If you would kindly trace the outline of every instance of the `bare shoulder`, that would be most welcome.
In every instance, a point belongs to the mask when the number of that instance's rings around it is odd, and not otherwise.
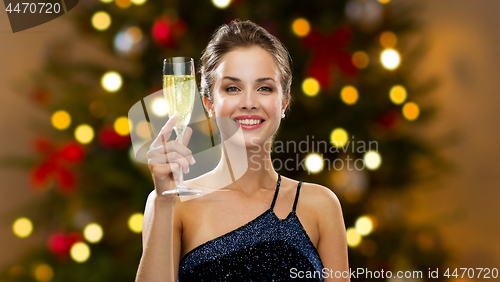
[[[319,184],[303,182],[300,194],[300,201],[304,202],[308,206],[310,210],[314,210],[319,226],[323,221],[324,223],[326,218],[343,218],[342,213],[341,205],[339,200],[336,194],[332,190],[325,186]]]

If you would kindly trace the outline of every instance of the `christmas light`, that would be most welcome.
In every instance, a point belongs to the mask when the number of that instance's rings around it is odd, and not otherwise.
[[[96,243],[100,241],[102,239],[103,235],[103,230],[101,226],[99,224],[95,223],[89,223],[84,229],[83,233],[84,237],[88,242],[92,243]]]
[[[310,25],[308,21],[306,19],[302,18],[295,19],[292,25],[292,29],[295,34],[300,37],[303,37],[307,35],[310,31]]]
[[[131,1],[129,0],[115,0],[115,4],[119,7],[124,9],[129,7],[131,5]]]
[[[348,135],[346,131],[342,128],[336,128],[331,132],[330,137],[331,144],[339,148],[343,147],[347,142],[348,140]]]
[[[370,151],[366,152],[363,158],[366,166],[368,169],[373,170],[377,169],[380,166],[381,162],[381,157],[379,153],[375,151]]]
[[[114,123],[114,130],[120,135],[125,136],[129,134],[132,129],[133,126],[131,121],[126,117],[120,117],[116,119]]]
[[[388,31],[384,32],[383,32],[380,37],[380,41],[381,45],[385,48],[394,48],[397,43],[397,39],[396,35],[392,32]]]
[[[114,39],[114,46],[117,51],[122,53],[126,53],[130,51],[133,47],[133,43],[131,37],[127,35],[125,31],[120,31],[122,32],[118,32]]]
[[[355,225],[356,230],[360,235],[365,236],[371,233],[373,226],[371,219],[367,216],[361,216],[356,220]]]
[[[152,101],[151,106],[152,111],[155,115],[159,117],[163,117],[167,115],[168,111],[168,104],[167,104],[165,99],[160,97],[158,97]]]
[[[132,3],[136,5],[142,5],[147,1],[145,0],[132,0]]]
[[[13,233],[17,236],[21,238],[25,238],[29,236],[32,232],[33,230],[33,226],[32,221],[25,217],[21,217],[16,220],[13,225]]]
[[[88,245],[83,242],[79,242],[72,245],[70,252],[71,258],[75,261],[79,263],[83,263],[83,262],[87,261],[90,256],[90,249]]]
[[[92,17],[91,22],[93,26],[96,30],[103,31],[107,29],[108,29],[111,24],[111,19],[110,15],[106,12],[102,11],[97,11]]]
[[[86,124],[82,124],[76,128],[74,133],[75,139],[79,142],[83,144],[87,144],[91,142],[93,140],[94,136],[94,131],[91,126],[90,126]]]
[[[346,230],[347,244],[351,247],[355,247],[359,245],[362,239],[360,234],[357,232],[355,228],[351,227]]]
[[[309,96],[315,96],[319,93],[320,89],[320,85],[318,81],[314,78],[310,77],[305,79],[302,84],[302,89],[305,94]]]
[[[389,0],[378,0],[380,3],[385,4],[389,3],[391,1]]]
[[[37,280],[41,282],[47,282],[52,280],[54,275],[53,269],[48,265],[46,264],[40,264],[35,268],[34,275]]]
[[[113,2],[113,0],[99,0],[103,3],[109,3]]]
[[[63,110],[59,110],[54,113],[51,118],[52,125],[57,129],[62,130],[67,129],[71,122],[71,119],[70,114]]]
[[[358,99],[358,92],[356,88],[352,86],[346,86],[342,88],[341,93],[341,98],[343,102],[349,105],[355,104]]]
[[[359,69],[363,69],[367,67],[369,63],[369,58],[367,54],[365,52],[361,51],[358,51],[353,54],[352,59],[353,64]]]
[[[115,92],[119,90],[121,88],[122,84],[122,78],[120,74],[114,71],[109,71],[102,76],[101,83],[102,87],[109,92]]]
[[[381,57],[380,58],[382,63],[384,67],[390,70],[392,70],[398,67],[400,63],[400,58],[399,54],[396,50],[392,49],[386,49],[381,53]]]
[[[131,231],[132,231],[135,233],[141,233],[142,231],[143,218],[143,214],[141,213],[136,213],[132,215],[131,215],[128,221],[128,225]]]
[[[213,5],[217,7],[218,8],[223,9],[228,7],[231,1],[229,0],[212,0]]]
[[[141,137],[142,138],[146,139],[150,137],[151,137],[148,121],[142,121],[138,123],[135,130],[137,135]]]
[[[395,104],[399,105],[405,101],[407,97],[407,93],[405,88],[403,86],[399,85],[396,85],[391,88],[389,96],[391,101]]]
[[[9,270],[9,276],[14,277],[16,277],[24,275],[26,271],[25,270],[21,265],[13,265]]]
[[[129,37],[132,42],[132,43],[136,44],[140,42],[142,39],[143,35],[142,31],[139,27],[135,26],[132,26],[128,28],[127,27],[126,32],[127,36]]]
[[[403,115],[405,118],[411,121],[417,119],[417,116],[418,118],[420,112],[419,108],[417,104],[413,102],[406,102],[402,109]]]
[[[317,173],[323,170],[323,159],[319,154],[315,153],[311,153],[305,157],[305,165],[307,170],[312,173]]]

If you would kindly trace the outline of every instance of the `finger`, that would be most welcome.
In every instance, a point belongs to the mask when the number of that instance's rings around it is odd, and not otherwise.
[[[171,164],[175,163],[181,166],[182,167],[184,172],[188,173],[189,171],[189,161],[188,159],[177,154],[175,155],[177,156],[171,157],[169,158],[169,162],[165,164],[165,160],[164,156],[159,156],[149,160],[149,164],[161,164],[159,165],[166,164]],[[174,159],[176,160],[171,160]]]
[[[195,160],[192,156],[192,151],[185,146],[175,141],[171,141],[165,144],[165,146],[161,146],[157,148],[151,149],[147,152],[147,155],[148,159],[157,157],[159,155],[163,156],[164,155],[168,155],[167,159],[170,157],[169,153],[174,152],[175,152],[190,160],[190,164],[194,164]]]
[[[180,114],[177,110],[169,119],[163,127],[161,128],[159,133],[155,140],[154,140],[150,146],[150,148],[153,148],[158,147],[165,143],[170,137],[173,129],[177,122],[180,116]]]
[[[187,146],[189,142],[192,135],[193,130],[191,129],[193,128],[187,127],[186,128],[184,134],[183,143],[186,147]]]

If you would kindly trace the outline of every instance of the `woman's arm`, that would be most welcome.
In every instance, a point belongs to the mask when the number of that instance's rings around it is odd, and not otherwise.
[[[321,258],[324,267],[328,270],[329,274],[333,273],[334,278],[329,277],[324,279],[327,281],[350,281],[349,275],[348,254],[346,232],[342,209],[339,201],[336,195],[329,189],[321,185],[318,190],[321,191],[318,196],[318,203],[317,207],[321,210],[318,214],[319,224],[319,234],[318,252]],[[335,278],[336,271],[348,278]]]
[[[150,193],[147,201],[144,214],[143,227],[143,251],[136,279],[137,282],[142,281],[164,281],[172,282],[177,281],[177,275],[180,253],[180,238],[181,228],[179,220],[174,221],[175,199],[168,199],[176,197],[175,195],[169,196],[158,196],[155,190]]]

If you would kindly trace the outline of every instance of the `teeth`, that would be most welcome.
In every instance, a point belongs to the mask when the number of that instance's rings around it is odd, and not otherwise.
[[[261,123],[261,120],[257,119],[246,119],[242,120],[237,120],[238,123],[246,125],[252,125]]]

